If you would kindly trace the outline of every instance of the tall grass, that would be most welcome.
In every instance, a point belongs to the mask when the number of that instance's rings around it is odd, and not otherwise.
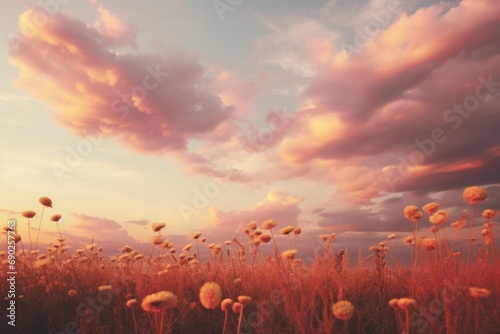
[[[18,246],[17,259],[17,329],[19,333],[344,333],[495,333],[500,327],[500,265],[492,229],[497,210],[484,211],[485,228],[482,233],[483,247],[476,257],[470,250],[466,256],[438,232],[447,222],[447,214],[423,207],[433,225],[433,238],[424,236],[423,223],[426,217],[415,207],[404,209],[404,215],[412,221],[408,227],[413,237],[399,240],[391,233],[391,249],[383,239],[377,246],[367,246],[373,253],[367,258],[359,257],[357,264],[348,266],[348,250],[333,251],[336,234],[317,236],[323,243],[322,252],[316,251],[313,262],[305,263],[295,248],[302,230],[288,226],[281,229],[279,236],[272,231],[278,224],[271,220],[262,223],[262,230],[252,221],[243,235],[221,243],[207,244],[200,231],[191,236],[196,242],[196,250],[191,252],[191,244],[178,248],[162,237],[163,223],[153,224],[151,249],[146,255],[125,244],[116,256],[104,257],[102,248],[93,242],[71,252],[62,236],[42,254],[40,249],[24,250]],[[413,263],[407,267],[395,261],[394,242],[402,243],[397,252],[405,252],[404,243],[413,253]],[[5,283],[7,274],[6,251],[1,251],[0,294],[6,297],[8,288]],[[206,261],[200,258],[200,247],[206,247],[210,256]],[[278,249],[277,238],[288,238],[285,249]],[[8,332],[6,321],[2,320],[0,332]],[[1,309],[6,310],[8,300],[2,300]],[[272,246],[272,253],[267,253],[267,243]],[[394,259],[394,266],[388,264],[389,256]],[[366,261],[373,261],[373,265],[367,266]],[[30,212],[26,217],[34,218]]]

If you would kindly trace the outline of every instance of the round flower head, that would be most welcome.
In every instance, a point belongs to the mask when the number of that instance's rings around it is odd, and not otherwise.
[[[192,248],[192,244],[191,243],[186,245],[181,249],[185,252],[190,252],[188,251]]]
[[[229,298],[225,298],[227,299],[222,300],[221,305],[221,310],[226,312],[231,308],[233,304],[233,300]]]
[[[112,285],[103,285],[98,287],[98,291],[102,292],[105,291],[110,291],[112,289]]]
[[[293,232],[294,235],[300,235],[302,231],[300,227],[296,227]]]
[[[253,221],[251,222],[246,226],[250,229],[253,230],[257,229],[257,223]]]
[[[137,300],[135,299],[130,299],[126,302],[126,306],[129,308],[133,308],[132,307],[137,304]]]
[[[429,219],[430,222],[435,225],[439,225],[443,224],[447,221],[448,217],[448,213],[444,210],[439,210],[430,216]]]
[[[201,236],[201,232],[199,231],[198,231],[194,233],[191,238],[193,239],[197,239]]]
[[[495,217],[496,216],[498,212],[494,210],[490,209],[487,209],[483,211],[482,216],[487,219],[491,219]]]
[[[240,295],[242,296],[238,296],[238,302],[242,304],[242,305],[246,305],[250,303],[252,299],[250,296]]]
[[[262,228],[268,230],[269,230],[275,227],[276,225],[277,227],[277,223],[272,219],[270,219],[266,221],[262,224]]]
[[[293,232],[295,228],[292,226],[287,226],[283,228],[279,231],[281,235],[288,235]]]
[[[404,215],[405,217],[413,222],[414,222],[422,217],[422,215],[418,208],[414,205],[410,205],[404,208]]]
[[[200,301],[203,306],[208,309],[214,309],[218,307],[221,301],[222,293],[221,287],[218,283],[212,282],[206,282],[201,288],[199,294]]]
[[[69,297],[73,297],[77,295],[77,291],[73,289],[72,289],[68,291],[68,295]]]
[[[29,211],[24,211],[22,212],[22,216],[26,218],[33,218],[36,214],[36,212],[35,211],[27,210]]]
[[[152,224],[152,229],[154,232],[158,232],[166,226],[164,223],[159,223],[157,222]]]
[[[469,293],[471,297],[476,298],[485,298],[489,297],[491,293],[488,289],[475,287],[470,287],[469,289]]]
[[[46,197],[42,197],[38,199],[40,200],[38,201],[44,206],[53,208],[52,207],[52,200],[50,198]]]
[[[177,306],[178,301],[178,297],[171,292],[167,291],[160,291],[160,292],[149,295],[142,300],[141,306],[145,312],[159,312],[165,309],[169,308],[173,308]]]
[[[234,313],[240,313],[242,309],[242,304],[240,302],[236,302],[232,304],[232,309]]]
[[[348,301],[340,301],[332,305],[332,311],[335,317],[341,320],[347,320],[351,318],[353,314],[354,310],[354,306]]]
[[[287,250],[282,252],[282,258],[292,260],[295,256],[297,254],[297,250],[295,249],[291,249],[293,250]]]
[[[267,234],[262,234],[259,236],[259,240],[264,243],[267,243],[271,241],[272,240],[272,236]]]
[[[53,215],[50,219],[51,221],[58,222],[61,218],[62,216],[60,214],[57,214]]]
[[[327,241],[329,239],[329,235],[325,234],[321,234],[320,237],[321,240],[323,241]]]
[[[398,306],[398,299],[396,298],[392,299],[387,303],[392,307],[395,308]]]
[[[480,187],[474,186],[470,187],[468,187],[464,189],[463,196],[464,200],[469,204],[473,205],[483,201],[487,198],[487,193],[485,190]]]
[[[440,204],[436,202],[432,202],[427,204],[422,208],[427,214],[431,215],[435,213],[439,208]]]
[[[389,234],[388,237],[389,240],[391,240],[395,238],[396,237],[395,234]]]
[[[399,300],[398,298],[397,304],[399,307],[400,308],[405,310],[410,308],[410,306],[416,303],[416,300],[411,298],[400,298]]]
[[[423,250],[427,252],[429,252],[436,249],[438,245],[438,243],[437,239],[433,238],[426,238],[428,237],[421,239],[421,245]]]

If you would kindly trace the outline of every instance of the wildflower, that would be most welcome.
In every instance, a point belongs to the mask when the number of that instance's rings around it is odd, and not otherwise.
[[[490,209],[487,209],[483,211],[482,216],[487,219],[491,219],[495,217],[496,216],[498,212],[494,210]]]
[[[232,304],[232,309],[234,313],[240,313],[242,309],[242,304],[240,302],[236,302]]]
[[[51,216],[50,220],[56,222],[57,222],[63,217],[59,214],[55,214]]]
[[[277,227],[277,223],[272,219],[270,219],[266,221],[262,224],[262,228],[268,230],[269,230],[275,227],[276,225]]]
[[[255,230],[257,227],[257,223],[253,221],[251,222],[247,225],[249,229]]]
[[[414,242],[414,238],[411,234],[410,236],[408,236],[404,238],[403,237],[403,241],[409,245],[412,245]]]
[[[181,249],[185,252],[189,252],[190,248],[191,250],[192,244],[188,244],[186,245]]]
[[[102,292],[105,291],[110,291],[112,289],[112,285],[103,285],[98,287],[98,291]]]
[[[224,240],[224,244],[227,246],[230,246],[232,242],[230,240],[226,240],[225,242]]]
[[[259,236],[259,240],[264,243],[267,243],[271,241],[272,240],[272,236],[267,234],[263,234]]]
[[[233,282],[235,285],[238,285],[242,283],[242,279],[240,278],[235,278]]]
[[[86,245],[85,249],[86,248],[88,250],[92,250],[98,245],[95,243],[90,244]]]
[[[378,247],[374,246],[370,246],[368,250],[373,252],[377,252],[378,251]]]
[[[51,261],[49,260],[51,259],[41,259],[43,260],[39,260],[35,261],[34,267],[37,268],[44,268],[48,265],[49,265]]]
[[[138,254],[136,255],[132,258],[136,261],[137,261],[144,258],[144,255],[142,254]]]
[[[159,236],[155,236],[157,237],[152,238],[152,244],[155,245],[161,245],[163,243],[163,239]]]
[[[222,300],[221,305],[221,310],[226,312],[231,308],[233,304],[233,300],[229,298],[225,298],[227,299]]]
[[[471,297],[476,298],[485,298],[489,297],[491,293],[488,289],[476,287],[469,287],[469,293]]]
[[[205,243],[206,242],[206,238],[202,238],[201,237],[200,242]]]
[[[123,252],[125,252],[129,253],[133,251],[133,248],[131,246],[127,245],[125,245],[125,247],[124,245],[122,249],[121,247],[121,251]]]
[[[42,197],[38,199],[40,200],[38,201],[44,206],[53,208],[52,207],[52,200],[50,198],[46,197]]]
[[[391,299],[388,304],[392,307],[395,308],[398,306],[398,299],[396,298],[392,299]]]
[[[177,306],[178,301],[178,297],[169,291],[160,291],[160,292],[149,295],[142,300],[141,306],[145,312],[159,312],[165,309],[169,308],[173,308]]]
[[[422,238],[421,243],[422,249],[427,252],[431,251],[437,248],[438,242],[435,238],[429,238],[425,237],[427,238]]]
[[[191,238],[196,240],[197,239],[201,236],[201,232],[199,231],[195,232],[191,237]]]
[[[483,188],[475,186],[471,186],[473,187],[468,187],[464,189],[463,196],[464,200],[469,204],[473,205],[483,201],[487,198],[487,193]]]
[[[126,302],[126,306],[129,308],[133,308],[132,307],[137,304],[137,300],[135,299],[130,299]]]
[[[329,238],[329,235],[325,234],[321,234],[320,236],[321,240],[326,242]]]
[[[36,214],[36,212],[35,211],[27,210],[29,211],[24,211],[21,213],[23,217],[28,218],[33,218]]]
[[[77,291],[73,289],[72,289],[70,290],[69,290],[67,294],[68,294],[69,297],[73,297],[77,295]]]
[[[432,202],[427,204],[422,208],[427,214],[431,215],[435,213],[439,208],[440,204],[436,202]]]
[[[293,232],[295,228],[292,226],[287,226],[285,227],[281,229],[280,229],[279,233],[282,235],[288,235]]]
[[[242,295],[238,296],[238,302],[242,304],[243,305],[245,305],[250,304],[250,303],[252,299],[250,296],[249,296]]]
[[[208,309],[215,309],[220,304],[222,295],[222,291],[220,285],[215,282],[207,282],[201,287],[199,295],[200,301],[203,306]]]
[[[381,247],[383,247],[387,244],[384,242],[380,242],[379,245]]]
[[[282,257],[285,259],[287,259],[292,260],[295,256],[297,254],[297,250],[295,249],[291,249],[293,250],[287,250],[282,253]]]
[[[300,235],[302,230],[301,229],[300,227],[296,227],[293,232],[294,235]]]
[[[397,304],[399,308],[406,310],[410,308],[410,306],[416,303],[416,300],[411,298],[400,298],[399,300],[398,298]]]
[[[159,223],[157,222],[152,224],[152,229],[154,232],[158,232],[166,226],[164,223]]]
[[[416,206],[412,205],[408,205],[410,206],[405,207],[404,211],[404,215],[405,217],[413,222],[415,222],[423,216]]]
[[[439,229],[438,225],[433,225],[432,229],[431,227],[431,232],[436,233],[440,230]]]
[[[448,213],[444,210],[439,210],[430,216],[429,219],[430,222],[435,225],[440,225],[444,223],[448,220]]]
[[[389,240],[391,240],[395,238],[396,237],[395,234],[389,234],[388,237]]]
[[[351,318],[353,314],[354,310],[354,306],[348,301],[340,301],[332,305],[332,311],[335,317],[341,320],[347,320]]]

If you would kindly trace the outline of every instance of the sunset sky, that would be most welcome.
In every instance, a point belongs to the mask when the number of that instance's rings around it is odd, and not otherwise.
[[[479,208],[500,209],[500,7],[497,0],[430,1],[252,0],[87,1],[54,0],[50,1],[10,1],[2,7],[1,33],[0,124],[0,219],[17,218],[20,233],[26,232],[26,219],[19,214],[25,210],[36,210],[34,233],[42,210],[37,198],[47,196],[53,200],[55,208],[45,210],[42,228],[43,243],[54,242],[57,229],[48,219],[54,213],[62,214],[61,231],[77,248],[93,239],[111,253],[122,245],[146,245],[153,234],[150,228],[152,222],[166,222],[165,236],[182,246],[197,229],[213,243],[240,235],[249,222],[275,219],[279,227],[294,225],[303,228],[303,248],[320,247],[319,233],[337,233],[336,249],[347,246],[353,253],[385,239],[390,232],[400,238],[408,235],[412,224],[403,217],[404,206],[438,201],[450,214],[450,222],[457,220],[467,206],[461,197],[464,186],[484,186],[490,196]],[[422,224],[425,229],[431,225],[425,216]]]

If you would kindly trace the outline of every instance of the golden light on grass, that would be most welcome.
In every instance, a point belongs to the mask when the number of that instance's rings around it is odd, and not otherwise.
[[[349,320],[352,316],[354,311],[354,307],[351,302],[343,300],[336,303],[332,305],[332,311],[335,317],[341,320]]]
[[[215,282],[206,282],[201,288],[199,294],[200,303],[207,309],[215,309],[220,305],[222,296],[222,292],[221,288],[219,284]]]

